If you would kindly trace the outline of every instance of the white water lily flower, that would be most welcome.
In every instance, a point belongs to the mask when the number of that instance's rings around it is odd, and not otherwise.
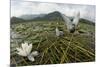
[[[34,57],[38,55],[39,53],[37,51],[33,51],[31,54],[32,46],[32,44],[24,43],[23,42],[20,48],[16,48],[18,52],[17,53],[17,54],[25,57],[29,57],[27,58],[31,61],[35,61]]]
[[[55,32],[56,30],[56,36],[60,36],[60,33],[57,27],[56,28]]]
[[[57,26],[55,32],[56,30],[56,36],[62,36],[64,34],[62,30],[61,32],[58,28]]]

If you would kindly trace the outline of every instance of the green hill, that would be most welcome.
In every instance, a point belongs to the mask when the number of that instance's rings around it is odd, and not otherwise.
[[[22,19],[17,17],[11,17],[10,21],[11,23],[11,24],[24,22],[26,21]]]

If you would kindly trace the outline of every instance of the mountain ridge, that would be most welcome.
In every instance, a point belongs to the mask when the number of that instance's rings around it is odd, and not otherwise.
[[[47,14],[44,14],[34,15],[35,17],[30,18],[32,19],[25,19],[24,17],[24,19],[20,17],[12,17],[11,19],[11,23],[14,23],[19,22],[17,23],[22,22],[35,21],[56,21],[54,20],[60,21],[64,21],[60,13],[61,12],[55,11]],[[80,22],[86,23],[94,25],[95,23],[92,21],[86,19],[80,18]],[[72,17],[68,17],[71,19],[72,19]],[[33,16],[32,14],[31,16]],[[26,18],[27,18],[27,17],[26,16]],[[15,20],[15,21],[14,22],[14,20]]]

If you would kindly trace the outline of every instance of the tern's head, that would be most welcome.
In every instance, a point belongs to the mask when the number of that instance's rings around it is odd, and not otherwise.
[[[70,33],[74,33],[75,31],[75,24],[72,24],[72,28],[68,31],[70,31]]]

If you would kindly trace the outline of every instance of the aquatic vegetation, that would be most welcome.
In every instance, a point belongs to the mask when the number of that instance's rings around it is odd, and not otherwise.
[[[33,21],[32,22],[26,23],[15,24],[13,29],[11,30],[14,31],[20,34],[20,36],[16,38],[13,39],[13,42],[10,44],[14,46],[11,46],[11,64],[15,64],[19,66],[32,65],[48,64],[52,64],[67,63],[80,62],[84,62],[95,61],[95,30],[95,26],[84,23],[79,22],[80,30],[85,30],[85,33],[80,34],[80,33],[76,35],[74,33],[72,38],[72,34],[70,33],[66,30],[66,26],[63,23],[65,22],[63,21]],[[29,47],[33,49],[29,49],[25,50],[28,51],[28,54],[26,53],[24,54],[22,53],[23,56],[19,55],[20,54],[15,53],[16,51],[15,49],[19,47],[19,48],[23,48],[22,47],[22,43],[26,42],[30,43],[29,44],[26,45]],[[56,37],[55,31],[56,25],[57,22],[59,23],[58,25],[59,31],[63,31],[64,35],[61,37]],[[33,56],[34,59],[33,60],[35,59],[35,61],[33,62],[29,60],[31,55],[32,54],[36,53],[37,55],[38,53],[33,51],[37,51],[39,52],[39,55],[37,56]],[[22,28],[20,28],[20,24],[24,27]],[[30,42],[31,43],[34,44],[32,46],[32,48]],[[27,56],[29,53],[30,55],[28,58]],[[31,51],[35,52],[33,53]],[[23,44],[24,45],[26,44]]]

